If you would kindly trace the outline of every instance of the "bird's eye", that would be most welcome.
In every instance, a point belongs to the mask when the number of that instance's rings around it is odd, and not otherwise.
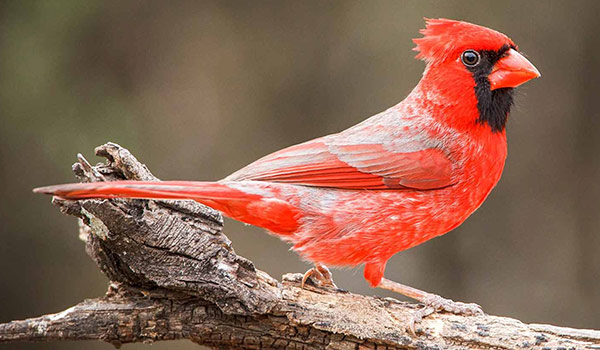
[[[461,60],[464,65],[468,67],[472,67],[478,64],[480,60],[480,56],[479,53],[473,50],[467,50],[463,52],[461,56]]]

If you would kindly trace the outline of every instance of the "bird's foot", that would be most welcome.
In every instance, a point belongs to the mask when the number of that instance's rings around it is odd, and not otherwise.
[[[484,313],[480,305],[473,303],[468,303],[458,302],[448,299],[442,297],[438,295],[428,293],[428,294],[421,302],[427,307],[432,307],[436,313],[442,311],[461,315],[474,316],[479,315],[483,315]]]
[[[310,279],[319,287],[330,289],[339,289],[336,285],[333,280],[331,272],[325,265],[319,264],[315,264],[315,266],[307,271],[304,275],[302,279],[301,287],[304,288],[306,283],[308,279]]]
[[[453,301],[434,294],[426,293],[423,299],[419,300],[424,304],[423,308],[413,313],[411,318],[407,327],[410,332],[414,335],[416,335],[415,326],[421,322],[426,317],[438,312],[446,312],[459,315],[474,316],[485,315],[480,305],[473,303],[466,303]]]
[[[423,303],[424,307],[414,313],[409,321],[408,327],[408,331],[414,335],[416,334],[415,327],[418,324],[426,317],[437,312],[446,312],[468,316],[476,316],[485,314],[480,306],[473,303],[467,303],[457,302],[408,286],[383,278],[378,287],[390,290],[409,297]]]

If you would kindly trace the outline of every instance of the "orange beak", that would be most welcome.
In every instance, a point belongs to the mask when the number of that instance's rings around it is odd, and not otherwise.
[[[534,65],[514,49],[510,49],[507,55],[500,59],[494,66],[488,77],[491,86],[491,90],[502,88],[514,88],[532,79],[540,77],[541,75]]]

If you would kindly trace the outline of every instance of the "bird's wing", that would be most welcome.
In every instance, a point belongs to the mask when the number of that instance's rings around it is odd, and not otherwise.
[[[239,170],[225,179],[234,181],[251,180],[276,182],[318,187],[327,187],[345,189],[395,189],[408,188],[424,190],[445,187],[453,184],[452,173],[454,163],[439,146],[440,142],[405,128],[401,133],[386,127],[360,124],[339,134],[331,135],[289,147],[264,157]]]

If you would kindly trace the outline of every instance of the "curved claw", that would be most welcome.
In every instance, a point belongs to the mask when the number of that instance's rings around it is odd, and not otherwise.
[[[336,285],[333,280],[332,275],[329,269],[325,265],[319,264],[315,264],[315,266],[307,271],[302,278],[301,287],[304,288],[307,280],[310,278],[317,283],[319,287],[338,289]]]
[[[407,330],[414,336],[417,336],[415,326],[420,323],[423,319],[424,318],[432,314],[437,311],[432,307],[430,306],[425,306],[425,307],[421,309],[414,312],[411,317],[407,326]]]
[[[311,268],[304,273],[301,283],[301,288],[304,289],[305,287],[306,281],[310,278],[317,275],[317,274],[321,274],[314,268]],[[316,277],[316,279],[319,279],[319,277]]]

